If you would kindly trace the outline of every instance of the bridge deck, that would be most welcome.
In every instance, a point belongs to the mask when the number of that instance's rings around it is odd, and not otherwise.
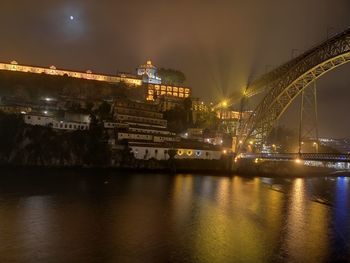
[[[302,154],[296,153],[262,153],[258,154],[241,154],[240,157],[246,159],[254,159],[259,158],[257,159],[276,160],[296,160],[298,159],[306,161],[315,161],[336,162],[350,162],[350,154],[345,154],[323,153],[300,153]]]

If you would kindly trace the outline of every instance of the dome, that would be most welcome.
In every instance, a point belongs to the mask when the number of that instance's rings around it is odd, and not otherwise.
[[[147,68],[156,69],[156,68],[153,64],[152,66],[152,61],[150,60],[148,60],[145,65],[141,65],[140,68]]]

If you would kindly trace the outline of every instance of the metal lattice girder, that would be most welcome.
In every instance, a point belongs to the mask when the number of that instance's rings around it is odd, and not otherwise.
[[[256,84],[253,89],[256,91],[261,90],[263,86],[270,86],[268,94],[266,95],[250,117],[242,126],[240,133],[240,140],[244,142],[250,137],[252,137],[264,140],[272,129],[274,124],[281,116],[300,93],[314,81],[330,71],[350,61],[350,28],[342,33],[328,40],[322,44],[305,53],[292,61],[294,63],[286,64],[283,71],[276,77],[255,82]]]

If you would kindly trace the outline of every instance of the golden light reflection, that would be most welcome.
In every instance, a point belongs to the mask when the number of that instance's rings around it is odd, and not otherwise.
[[[201,202],[198,227],[196,235],[194,238],[195,246],[195,254],[201,262],[239,262],[244,258],[248,262],[265,262],[264,257],[266,256],[264,248],[269,242],[265,238],[264,230],[258,222],[260,215],[253,210],[261,211],[262,209],[252,206],[259,206],[260,202],[255,201],[259,193],[259,179],[249,180],[238,177],[234,177],[233,179],[221,178],[218,183],[218,191],[216,196],[217,202],[206,199],[206,202]]]
[[[226,178],[222,178],[218,183],[218,189],[216,197],[219,206],[225,207],[230,203],[231,191],[231,181],[230,179],[225,177]]]
[[[304,180],[300,178],[294,180],[291,191],[291,196],[290,205],[288,209],[287,228],[287,241],[286,245],[291,257],[296,258],[302,257],[305,248],[304,245],[304,237],[306,229],[307,223],[306,221],[305,192]]]
[[[180,227],[181,227],[183,222],[184,222],[191,211],[191,207],[193,195],[193,177],[191,176],[187,176],[179,175],[175,177],[175,184],[173,198],[174,218],[174,222],[181,222],[179,226]]]
[[[329,209],[327,206],[320,204],[316,202],[312,202],[309,209],[310,209],[308,226],[309,226],[308,230],[308,235],[305,235],[307,245],[305,246],[309,252],[310,260],[312,262],[321,262],[323,258],[327,258],[329,251],[328,227],[329,225]]]

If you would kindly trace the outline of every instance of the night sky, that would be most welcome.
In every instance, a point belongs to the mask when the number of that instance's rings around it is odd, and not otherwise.
[[[291,58],[293,48],[301,52],[326,39],[327,34],[332,35],[350,26],[350,0],[344,0],[197,0],[148,0],[129,0],[125,1],[111,0],[85,0],[77,1],[33,0],[29,1],[15,0],[2,0],[0,8],[0,32],[1,46],[0,61],[6,62],[17,59],[18,63],[48,66],[54,65],[60,68],[87,70],[114,74],[118,71],[132,71],[139,65],[151,58],[156,66],[179,69],[185,72],[188,80],[186,84],[193,88],[194,96],[201,97],[208,102],[222,99],[233,91],[242,90],[249,79],[254,78]],[[319,81],[320,131],[321,136],[342,137],[350,137],[350,124],[347,112],[350,95],[349,85],[350,77],[350,64],[328,75]],[[288,113],[283,120],[289,124],[293,123],[293,113]]]

